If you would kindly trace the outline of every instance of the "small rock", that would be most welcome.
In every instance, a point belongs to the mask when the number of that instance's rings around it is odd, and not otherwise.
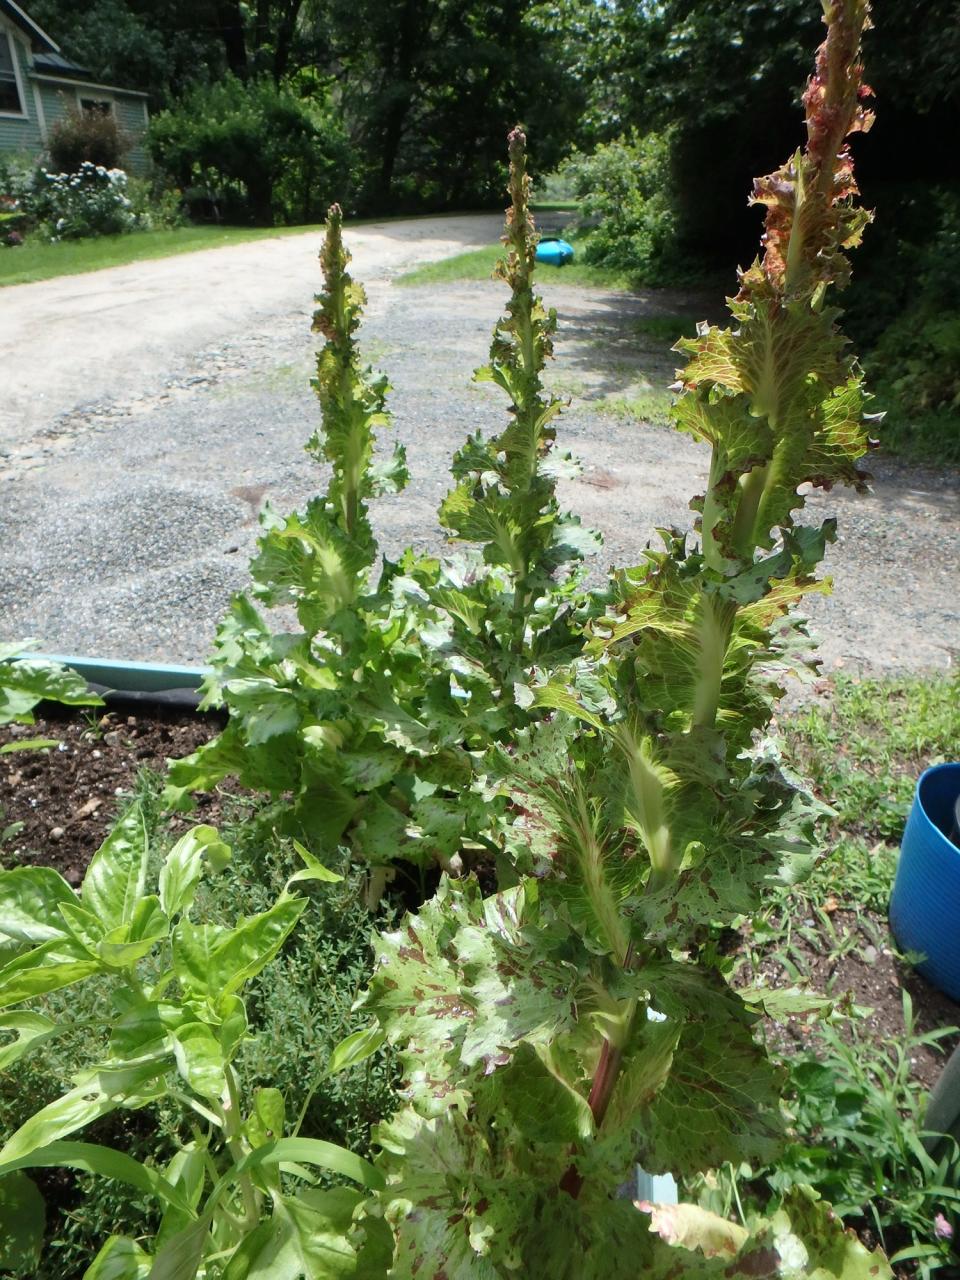
[[[119,746],[121,739],[119,731],[115,730],[110,731],[105,733],[103,739],[104,743],[112,747]]]
[[[867,945],[862,952],[862,959],[869,965],[873,965],[878,960],[878,952],[876,947],[872,945]]]
[[[98,748],[92,751],[91,755],[93,759],[102,759],[102,753]]]
[[[57,826],[49,830],[49,837],[51,841],[58,842],[62,839],[65,833],[63,827]]]

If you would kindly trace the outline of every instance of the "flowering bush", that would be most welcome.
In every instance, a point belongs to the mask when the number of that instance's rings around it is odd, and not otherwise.
[[[36,173],[29,199],[30,209],[40,224],[43,233],[54,239],[72,239],[101,235],[117,234],[134,230],[139,225],[127,193],[127,176],[124,170],[107,168],[84,161],[76,173],[51,173],[42,168]]]
[[[29,219],[25,198],[25,194],[30,182],[20,166],[0,159],[0,245],[15,246],[23,242],[23,233],[27,226]]]

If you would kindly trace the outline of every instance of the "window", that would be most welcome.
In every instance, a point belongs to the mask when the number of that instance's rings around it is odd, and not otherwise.
[[[113,103],[109,100],[102,100],[87,98],[80,98],[81,109],[85,112],[97,113],[106,116],[113,115]]]
[[[5,31],[0,31],[0,113],[24,114],[14,60],[14,49],[9,36]]]

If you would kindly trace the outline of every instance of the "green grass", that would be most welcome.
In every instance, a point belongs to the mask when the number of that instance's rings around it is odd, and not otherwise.
[[[535,215],[554,212],[564,212],[577,213],[580,207],[577,201],[572,199],[565,199],[548,200],[534,200],[530,206]]]
[[[815,916],[820,932],[825,924],[824,905],[885,918],[896,867],[899,844],[918,777],[926,767],[941,760],[960,759],[960,674],[878,678],[836,677],[830,697],[798,711],[781,723],[783,751],[789,765],[833,811],[822,833],[823,856],[807,881],[783,891],[772,905],[773,915]]]
[[[902,831],[918,774],[939,759],[960,759],[960,674],[876,679],[836,678],[828,697],[784,718],[780,730],[785,759],[834,811],[822,831],[823,857],[805,883],[772,889],[764,911],[750,925],[742,958],[741,977],[811,986],[838,1001],[838,1013],[792,1032],[772,1033],[774,1051],[787,1075],[784,1102],[790,1137],[774,1168],[721,1171],[717,1188],[704,1197],[720,1212],[738,1203],[762,1205],[796,1183],[813,1185],[851,1225],[868,1228],[898,1262],[916,1261],[918,1278],[958,1275],[959,1254],[934,1232],[938,1214],[960,1227],[960,1151],[948,1143],[931,1155],[922,1146],[925,1095],[914,1076],[914,1063],[951,1035],[951,1028],[928,1029],[901,983],[902,1029],[890,1037],[891,1011],[887,1002],[877,1031],[869,1010],[849,1005],[847,990],[851,972],[897,950],[885,923]]]
[[[323,233],[321,226],[304,226],[271,228],[196,226],[54,243],[29,238],[22,246],[0,250],[0,287],[90,272],[140,261],[167,257],[207,249],[219,248],[252,241],[309,232]]]
[[[833,697],[826,706],[812,706],[785,724],[787,750],[799,772],[808,777],[837,812],[836,827],[867,840],[899,840],[917,776],[929,765],[943,759],[960,759],[960,676],[955,674],[883,679],[837,678]]]
[[[908,462],[929,465],[941,470],[945,467],[960,467],[960,406],[942,406],[929,410],[911,412],[900,403],[900,393],[895,385],[881,376],[874,382],[868,373],[868,385],[874,394],[874,402],[868,406],[871,410],[883,410],[886,415],[876,430],[882,452],[902,459]]]
[[[660,426],[670,424],[670,410],[674,399],[669,391],[650,388],[632,394],[614,395],[595,401],[591,401],[589,407],[597,414],[621,420],[639,420]]]
[[[496,263],[503,253],[503,247],[498,243],[481,249],[468,251],[416,268],[397,277],[395,283],[414,286],[491,279]],[[548,264],[538,264],[536,275],[540,286],[550,283],[631,291],[639,283],[628,272],[586,264],[575,257],[574,261],[566,266],[557,268]],[[579,241],[571,239],[576,254]]]

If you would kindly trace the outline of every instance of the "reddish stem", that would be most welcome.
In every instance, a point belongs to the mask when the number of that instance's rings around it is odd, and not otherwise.
[[[618,1077],[623,1052],[615,1047],[605,1038],[588,1100],[597,1131],[601,1126]],[[560,1181],[560,1188],[574,1199],[578,1199],[583,1183],[583,1179],[575,1164],[571,1164]]]
[[[622,1058],[622,1050],[614,1047],[608,1039],[604,1039],[596,1071],[588,1099],[596,1130],[600,1129],[612,1096],[619,1074]],[[559,1187],[574,1199],[578,1198],[583,1185],[583,1179],[575,1164],[571,1164],[560,1181]],[[625,968],[630,969],[633,957],[632,943],[625,959]]]

